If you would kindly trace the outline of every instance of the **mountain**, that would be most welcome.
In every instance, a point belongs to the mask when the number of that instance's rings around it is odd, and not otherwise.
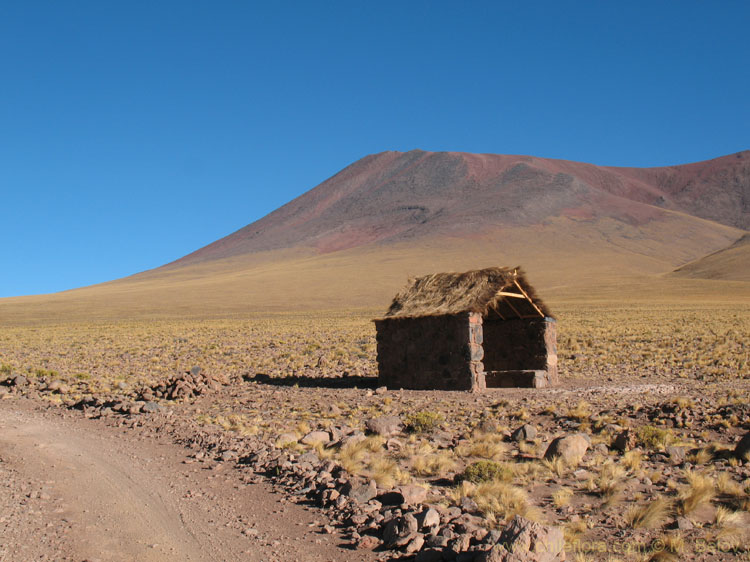
[[[305,247],[324,254],[373,243],[391,243],[439,235],[469,237],[498,228],[540,225],[553,218],[562,217],[593,222],[607,217],[634,227],[666,219],[672,213],[680,213],[743,229],[750,229],[750,151],[695,164],[649,169],[602,167],[589,164],[532,157],[442,152],[438,153],[416,150],[405,153],[385,152],[363,158],[283,207],[246,227],[173,263],[179,266],[270,250]]]
[[[382,310],[409,276],[498,265],[522,265],[548,302],[574,300],[670,298],[688,294],[727,299],[733,293],[750,296],[750,285],[734,275],[735,264],[717,268],[711,278],[729,279],[720,290],[709,282],[670,273],[681,266],[725,249],[732,256],[732,245],[750,230],[750,150],[700,163],[656,168],[620,168],[526,156],[414,151],[384,152],[362,158],[311,190],[259,220],[170,264],[117,281],[51,295],[0,300],[0,318],[18,319],[198,314],[218,315],[275,310],[368,307]]]

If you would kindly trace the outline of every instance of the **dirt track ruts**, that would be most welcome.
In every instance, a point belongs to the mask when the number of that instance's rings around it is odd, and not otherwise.
[[[26,402],[6,400],[0,402],[0,503],[0,561],[63,560],[139,561],[298,560],[337,560],[358,554],[341,550],[334,535],[318,535],[315,514],[283,499],[263,484],[244,484],[231,468],[210,471],[185,462],[185,450],[166,441],[140,437],[123,428],[116,428],[51,409],[43,411]]]

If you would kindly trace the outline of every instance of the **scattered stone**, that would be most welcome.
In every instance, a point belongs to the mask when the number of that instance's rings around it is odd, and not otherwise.
[[[417,515],[416,518],[418,523],[419,529],[424,529],[428,528],[437,527],[440,525],[440,516],[435,508],[430,507]]]
[[[388,390],[386,386],[381,386],[376,389],[375,392],[376,395],[382,395],[388,392],[386,391]]]
[[[312,446],[317,443],[325,444],[330,441],[330,437],[327,431],[311,431],[304,436],[300,441],[303,444]]]
[[[665,450],[670,460],[673,464],[679,464],[683,463],[686,459],[687,453],[687,448],[683,447],[675,446],[668,446]]]
[[[357,549],[362,550],[372,550],[376,548],[380,545],[380,541],[377,537],[370,535],[364,535],[356,540],[355,545]]]
[[[284,433],[278,436],[277,442],[280,446],[297,443],[298,439],[296,434],[292,433]]]
[[[547,526],[530,521],[517,514],[503,530],[497,543],[488,551],[482,553],[476,558],[477,562],[563,562],[565,559],[563,530],[559,527]]]
[[[141,408],[142,412],[147,413],[156,413],[162,410],[162,407],[157,403],[153,401],[148,401]]]
[[[402,428],[402,426],[400,418],[396,416],[382,416],[377,418],[371,418],[365,421],[365,425],[368,431],[372,433],[386,437],[389,437],[399,433]]]
[[[416,518],[412,514],[408,513],[402,516],[392,519],[386,526],[383,533],[383,540],[388,547],[398,547],[406,545],[416,536],[418,525]]]
[[[674,528],[683,531],[688,531],[693,529],[694,525],[688,518],[684,517],[677,517],[674,524]]]
[[[61,381],[57,380],[52,381],[46,385],[46,390],[50,392],[59,392],[61,388],[63,385]]]
[[[377,493],[377,489],[375,481],[371,480],[364,484],[349,484],[344,488],[343,493],[358,503],[363,504],[376,497]]]
[[[460,502],[460,506],[462,510],[468,513],[475,513],[480,509],[475,501],[468,497],[463,497]]]
[[[524,424],[513,432],[511,436],[512,439],[517,442],[528,441],[535,439],[538,433],[536,429],[533,425],[528,424]]]
[[[557,438],[552,441],[544,454],[544,458],[549,460],[558,457],[562,457],[565,462],[571,466],[579,464],[589,447],[589,440],[582,433],[577,433],[570,435]]]
[[[407,554],[412,554],[421,550],[425,542],[424,535],[417,533],[407,544],[403,551]]]
[[[21,375],[17,375],[11,379],[12,385],[16,387],[23,387],[28,385],[28,380],[25,376]]]
[[[402,503],[410,505],[418,505],[424,502],[427,496],[427,489],[423,487],[414,485],[405,485],[397,488],[397,491],[402,495],[403,499]]]

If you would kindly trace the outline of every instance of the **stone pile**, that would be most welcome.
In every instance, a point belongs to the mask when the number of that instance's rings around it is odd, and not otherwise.
[[[515,524],[520,530],[504,534],[486,528],[474,502],[470,501],[451,507],[427,503],[427,490],[419,486],[399,486],[389,489],[379,488],[373,480],[351,475],[333,461],[322,459],[312,450],[298,455],[288,449],[272,447],[258,441],[253,452],[239,459],[239,463],[267,476],[292,495],[301,496],[322,509],[349,538],[353,547],[359,549],[396,551],[402,555],[415,555],[419,562],[460,560],[468,562],[485,555],[487,560],[512,560],[501,557],[502,551],[496,545],[510,550],[524,548],[534,557],[535,553],[526,543],[531,532],[537,544],[541,544],[549,536],[551,541],[563,534],[559,529],[536,524],[519,517]],[[303,442],[314,433],[317,441],[333,446],[360,438],[362,433],[337,426],[328,431],[311,432],[298,441]],[[549,561],[564,560],[564,553],[558,552]],[[389,429],[376,424],[370,424],[387,433]],[[333,532],[333,527],[324,527],[324,532]],[[284,443],[294,438],[290,433]],[[544,560],[529,556],[528,560]]]
[[[200,367],[196,366],[188,371],[174,376],[169,380],[145,389],[140,394],[140,401],[148,402],[158,399],[176,400],[193,398],[209,392],[218,391],[224,386],[229,384],[229,380],[223,374],[205,374]]]

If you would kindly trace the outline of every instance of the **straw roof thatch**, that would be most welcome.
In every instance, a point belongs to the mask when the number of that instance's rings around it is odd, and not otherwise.
[[[410,280],[409,284],[395,296],[384,318],[399,318],[450,315],[468,312],[477,312],[486,316],[491,309],[504,319],[517,318],[538,318],[552,316],[546,306],[537,296],[520,268],[493,267],[461,273],[438,273]]]

